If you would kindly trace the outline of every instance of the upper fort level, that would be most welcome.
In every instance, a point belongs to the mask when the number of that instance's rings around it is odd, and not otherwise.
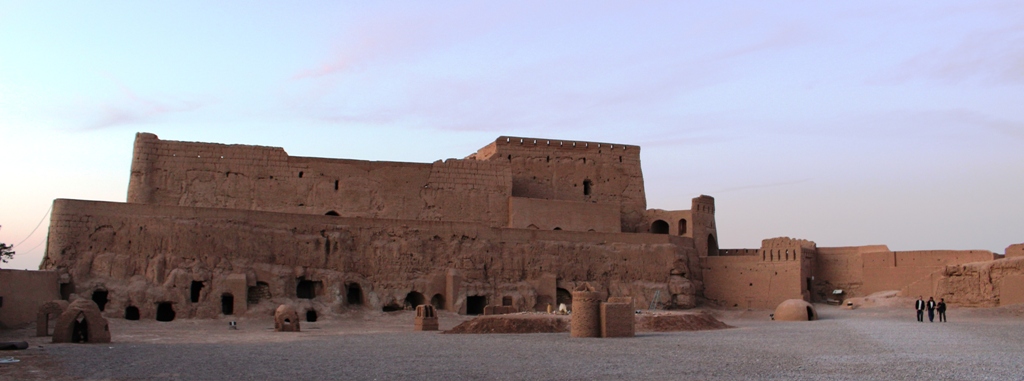
[[[640,147],[633,145],[520,137],[503,136],[466,158],[472,160],[507,163],[511,168],[513,197],[580,202],[613,205],[619,208],[621,232],[647,232],[643,219],[646,208],[646,199],[640,160]]]

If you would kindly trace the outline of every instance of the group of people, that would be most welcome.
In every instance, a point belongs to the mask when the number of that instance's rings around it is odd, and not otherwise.
[[[940,322],[946,322],[946,304],[942,297],[937,304],[931,296],[927,302],[923,301],[923,296],[919,296],[919,298],[916,302],[915,305],[917,313],[917,322],[924,322],[923,317],[925,309],[927,309],[929,322],[934,322],[935,314],[937,310],[939,319]]]

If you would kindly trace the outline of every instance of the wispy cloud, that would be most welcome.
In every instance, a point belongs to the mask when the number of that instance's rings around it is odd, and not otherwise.
[[[93,106],[86,112],[87,116],[83,118],[88,121],[79,129],[86,131],[98,130],[128,124],[143,123],[163,115],[193,111],[204,106],[201,102],[189,100],[157,100],[153,98],[141,96],[134,91],[122,85],[118,85],[120,95],[118,99]]]

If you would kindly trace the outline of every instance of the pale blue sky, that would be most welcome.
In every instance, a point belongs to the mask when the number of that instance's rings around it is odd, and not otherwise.
[[[0,167],[0,242],[14,243],[19,256],[6,268],[36,268],[42,256],[47,222],[29,236],[55,198],[125,201],[134,133],[154,132],[164,139],[282,146],[290,155],[420,162],[467,155],[502,134],[641,145],[649,208],[688,209],[690,198],[706,193],[716,197],[721,247],[758,247],[762,238],[785,236],[812,239],[822,246],[887,244],[894,249],[985,249],[999,252],[1024,238],[1024,4],[1018,1],[922,2],[645,1],[383,2],[66,2],[0,0],[0,138],[4,153]]]

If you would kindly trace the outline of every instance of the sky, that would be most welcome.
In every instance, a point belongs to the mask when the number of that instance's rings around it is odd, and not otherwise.
[[[783,236],[813,240],[820,246],[887,244],[892,250],[979,249],[1002,253],[1007,246],[1024,240],[1024,1],[837,2],[757,1],[420,1],[416,2],[90,1],[0,0],[0,242],[15,244],[16,258],[0,267],[36,269],[43,257],[50,207],[54,198],[125,201],[135,132],[153,132],[162,139],[279,146],[294,156],[418,162],[464,157],[503,135],[640,145],[648,209],[689,210],[691,198],[704,194],[715,196],[720,246],[724,248],[757,248],[763,238]]]

